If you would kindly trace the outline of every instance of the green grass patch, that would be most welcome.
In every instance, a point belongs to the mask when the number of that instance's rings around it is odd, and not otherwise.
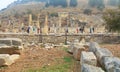
[[[57,65],[49,66],[45,66],[39,69],[29,69],[21,72],[69,72],[71,68],[73,65],[74,61],[72,57],[67,57],[67,56],[61,59],[62,60],[64,60],[64,62],[56,64]],[[61,60],[59,60],[59,61],[60,61]]]
[[[72,57],[67,57],[67,56],[63,58],[65,62],[72,62]]]
[[[61,49],[66,52],[68,51],[68,48],[64,47]]]

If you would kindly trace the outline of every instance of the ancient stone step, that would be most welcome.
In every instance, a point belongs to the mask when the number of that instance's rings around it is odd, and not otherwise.
[[[93,52],[85,52],[84,50],[81,54],[81,62],[80,60],[81,65],[86,64],[96,66],[97,65],[97,61],[96,57]]]

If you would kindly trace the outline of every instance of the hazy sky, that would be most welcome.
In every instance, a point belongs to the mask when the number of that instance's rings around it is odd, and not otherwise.
[[[7,7],[9,4],[17,0],[0,0],[0,10]]]

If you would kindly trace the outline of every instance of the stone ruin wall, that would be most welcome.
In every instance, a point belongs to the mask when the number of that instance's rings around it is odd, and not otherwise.
[[[0,38],[19,38],[23,40],[23,43],[33,43],[31,42],[38,43],[39,42],[40,44],[42,38],[42,42],[45,43],[55,43],[53,44],[65,43],[65,39],[66,37],[64,35],[60,36],[48,35],[43,35],[41,38],[41,35],[29,35],[15,34],[0,34]],[[115,42],[119,40],[120,36],[119,37],[117,36],[110,36],[100,35],[102,36],[98,35],[93,35],[95,36],[85,36],[85,39],[88,43],[90,39],[93,38],[93,40],[99,43],[110,43],[111,41],[111,43]],[[82,35],[69,35],[67,36],[67,40],[71,42],[72,41],[76,39],[80,40],[82,36],[83,38],[83,35]]]

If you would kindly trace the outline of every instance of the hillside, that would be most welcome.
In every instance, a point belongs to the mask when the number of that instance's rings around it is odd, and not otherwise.
[[[34,18],[33,17],[33,21],[35,19],[36,21],[36,16],[37,18],[38,14],[45,15],[46,12],[49,12],[50,14],[60,12],[76,12],[83,13],[84,9],[90,8],[93,12],[97,13],[98,12],[102,12],[100,11],[93,7],[94,8],[91,8],[90,7],[88,4],[88,1],[90,0],[77,0],[77,6],[73,7],[69,7],[70,1],[71,0],[67,0],[67,4],[68,6],[64,8],[65,7],[61,7],[60,5],[54,7],[53,5],[48,6],[50,7],[45,7],[46,3],[52,0],[18,0],[14,2],[8,6],[9,7],[0,11],[0,24],[2,20],[2,22],[3,28],[7,26],[6,25],[9,23],[9,19],[10,20],[14,22],[16,22],[16,24],[19,24],[23,22],[23,23],[28,24],[28,15],[31,14],[32,14]],[[104,0],[105,2],[106,5],[108,0]],[[56,1],[60,1],[62,0],[58,0]]]

